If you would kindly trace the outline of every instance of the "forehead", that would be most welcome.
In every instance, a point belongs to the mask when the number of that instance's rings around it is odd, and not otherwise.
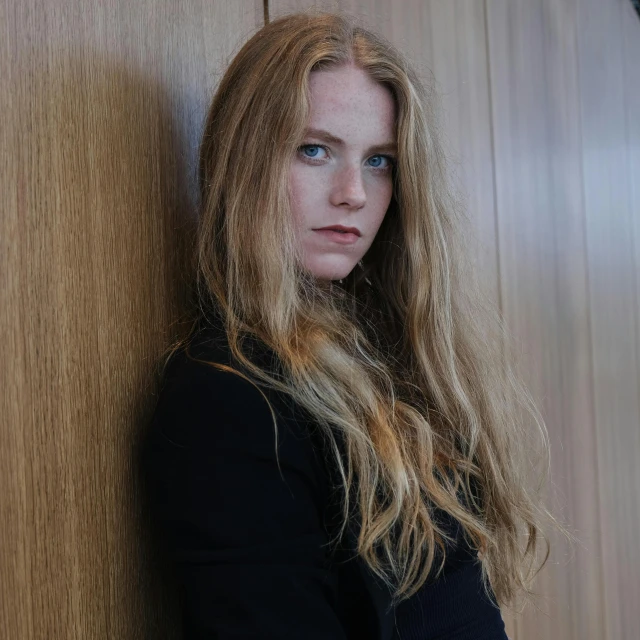
[[[351,135],[362,135],[373,136],[376,142],[385,143],[394,137],[395,103],[390,90],[372,79],[366,72],[350,65],[329,70],[315,71],[310,74],[309,85],[311,101],[310,121],[309,126],[315,128],[329,128],[332,133],[341,137]]]

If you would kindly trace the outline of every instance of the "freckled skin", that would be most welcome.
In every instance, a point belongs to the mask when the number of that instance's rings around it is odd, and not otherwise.
[[[302,246],[305,268],[321,281],[338,280],[348,275],[370,247],[387,211],[392,195],[392,165],[395,154],[369,150],[375,145],[395,142],[395,104],[390,90],[374,81],[363,71],[353,66],[345,66],[334,70],[312,72],[310,76],[311,110],[308,128],[323,129],[343,141],[342,145],[311,136],[304,137],[290,167],[290,197],[296,235]],[[335,243],[314,229],[335,224],[356,227],[362,234],[354,244],[347,245]]]

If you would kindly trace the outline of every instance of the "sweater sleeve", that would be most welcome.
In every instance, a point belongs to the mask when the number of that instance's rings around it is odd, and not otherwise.
[[[329,569],[326,544],[329,540],[324,528],[321,485],[311,440],[278,419],[278,461],[274,424],[269,406],[257,388],[237,374],[190,361],[184,363],[162,389],[143,452],[143,467],[156,523],[167,542],[184,592],[183,615],[185,640],[278,639],[347,640],[336,612],[337,577]]]

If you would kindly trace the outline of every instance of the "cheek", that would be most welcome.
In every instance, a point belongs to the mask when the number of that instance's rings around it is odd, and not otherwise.
[[[304,172],[292,168],[290,172],[289,183],[289,192],[290,206],[295,223],[301,223],[305,218],[305,206],[308,206],[310,196],[309,181],[305,179]]]
[[[383,196],[386,204],[385,209],[387,208],[391,200],[393,193],[393,179],[390,177],[385,183],[383,192]]]
[[[376,222],[378,227],[381,225],[391,202],[393,194],[393,184],[390,182],[380,188],[380,189],[376,194],[376,204],[377,218]]]

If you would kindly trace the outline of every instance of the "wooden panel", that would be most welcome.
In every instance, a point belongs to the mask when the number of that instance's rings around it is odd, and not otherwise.
[[[430,0],[426,5],[429,9],[427,38],[421,38],[431,43],[430,67],[433,71],[439,99],[443,109],[443,129],[451,173],[469,218],[472,240],[469,249],[478,252],[472,257],[480,284],[494,304],[499,305],[500,300],[494,181],[494,165],[491,130],[488,57],[484,4],[475,0],[456,0],[448,2]],[[406,16],[405,23],[411,23],[410,16]]]
[[[590,357],[588,275],[582,193],[580,130],[576,48],[576,6],[572,0],[524,2],[487,0],[492,101],[503,313],[524,352],[517,355],[522,363],[522,373],[547,422],[552,450],[552,467],[549,503],[574,529],[583,543],[570,550],[560,537],[552,537],[553,553],[535,587],[541,598],[518,620],[518,640],[529,638],[601,639],[603,622],[598,493],[592,391],[592,369]]]
[[[636,43],[640,31],[636,17],[629,11],[625,0],[580,0],[578,18],[579,77],[580,82],[585,210],[589,264],[589,295],[594,377],[593,401],[596,420],[605,610],[605,638],[611,640],[637,636],[638,604],[640,600],[640,551],[636,536],[640,528],[640,467],[640,429],[638,340],[637,265],[635,261],[633,241],[634,222],[640,212],[632,203],[632,182],[638,183],[638,175],[631,177],[629,148],[634,146],[629,137],[631,124],[640,114],[628,112],[633,103],[628,100],[625,71],[638,60],[625,55],[624,43],[631,47],[628,21],[633,19]]]
[[[0,506],[0,627],[5,638],[175,638],[175,596],[160,586],[150,545],[141,545],[147,527],[136,474],[135,445],[154,402],[154,364],[185,298],[180,272],[193,223],[195,152],[204,113],[219,71],[263,19],[262,1],[232,2],[165,1],[81,3],[77,0],[15,0],[0,4],[3,45],[0,52],[2,125],[0,132],[2,218],[0,234],[1,419],[0,476],[2,495]]]
[[[634,232],[636,301],[636,319],[637,353],[636,362],[640,364],[640,301],[640,67],[637,63],[640,59],[640,16],[636,13],[634,7],[630,5],[623,5],[624,63],[625,110],[629,161],[629,176],[631,191],[631,213]],[[640,393],[640,383],[637,384],[639,395]]]
[[[640,598],[638,553],[632,538],[639,525],[640,507],[635,487],[640,486],[636,464],[640,452],[638,431],[637,306],[634,287],[633,232],[624,112],[621,1],[512,3],[489,0],[489,34],[496,157],[497,198],[501,233],[500,256],[514,281],[503,278],[505,311],[510,324],[528,348],[527,377],[542,400],[552,433],[554,485],[567,508],[567,516],[583,542],[568,566],[562,554],[544,575],[539,588],[549,605],[541,607],[545,615],[526,614],[517,637],[616,638],[633,636],[633,604]],[[544,251],[550,252],[548,261],[540,257]]]

